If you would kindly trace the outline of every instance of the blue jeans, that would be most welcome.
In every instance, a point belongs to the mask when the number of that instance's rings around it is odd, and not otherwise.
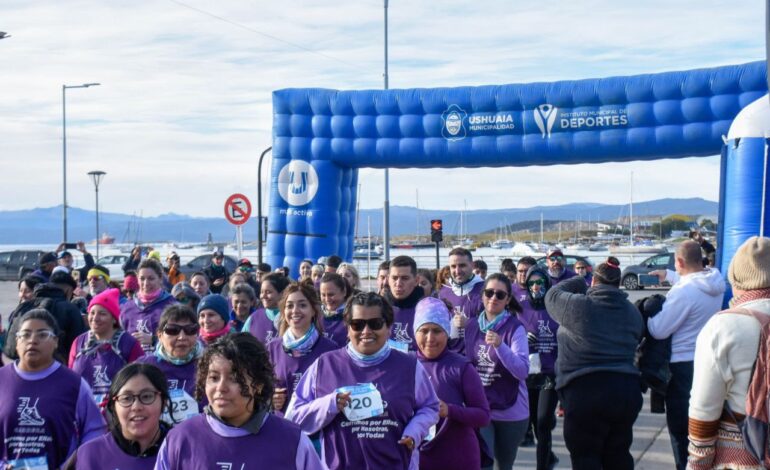
[[[690,395],[693,379],[693,361],[670,363],[671,379],[668,385],[665,398],[666,412],[666,419],[676,466],[677,470],[685,470],[687,465],[688,449],[688,412]]]

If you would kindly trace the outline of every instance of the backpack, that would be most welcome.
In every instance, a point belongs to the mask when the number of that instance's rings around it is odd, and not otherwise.
[[[770,351],[770,316],[744,308],[726,310],[720,313],[732,313],[752,316],[758,320],[761,326],[757,357],[755,361],[746,398],[746,416],[740,426],[745,448],[766,468],[770,468],[769,435],[770,408],[768,402],[770,395],[770,359],[768,355]]]

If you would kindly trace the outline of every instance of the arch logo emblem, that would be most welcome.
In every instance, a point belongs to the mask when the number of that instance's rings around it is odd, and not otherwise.
[[[292,160],[281,169],[278,176],[278,191],[280,195],[289,205],[296,206],[302,206],[307,204],[313,200],[317,192],[319,184],[319,180],[317,172],[308,162],[301,160]]]

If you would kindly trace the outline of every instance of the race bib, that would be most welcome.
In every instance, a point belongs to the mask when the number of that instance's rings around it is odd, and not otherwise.
[[[398,350],[402,352],[407,353],[409,352],[409,343],[402,342],[390,339],[388,341],[389,346],[394,349]]]
[[[183,389],[175,389],[169,391],[171,402],[170,402],[173,417],[167,413],[164,413],[161,419],[170,423],[180,422],[193,417],[199,414],[198,403]]]
[[[338,388],[335,392],[342,393],[350,392],[350,401],[347,406],[342,410],[347,419],[352,422],[378,416],[384,413],[384,408],[382,398],[380,393],[372,383],[354,385]]]
[[[48,462],[46,457],[35,457],[33,458],[26,458],[13,460],[9,460],[6,465],[10,465],[13,470],[49,470]]]

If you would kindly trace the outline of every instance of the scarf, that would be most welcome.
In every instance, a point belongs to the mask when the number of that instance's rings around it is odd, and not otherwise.
[[[344,310],[347,304],[343,303],[340,307],[338,307],[335,311],[331,312],[325,307],[327,306],[322,306],[322,310],[325,318],[329,320],[341,320],[343,317]]]
[[[149,305],[159,299],[164,291],[160,288],[152,293],[146,294],[142,293],[141,291],[137,291],[135,295],[138,302],[140,308],[144,308],[144,307]]]
[[[742,304],[750,302],[755,300],[762,299],[770,299],[770,288],[761,288],[763,289],[758,289],[746,291],[743,295],[737,298],[733,297],[729,302],[730,307],[736,307]]]
[[[347,352],[352,358],[365,364],[381,362],[390,352],[390,345],[386,342],[384,346],[378,351],[371,355],[366,355],[362,354],[355,350],[351,343],[349,342],[346,347]]]
[[[76,358],[94,353],[100,346],[108,344],[114,353],[115,352],[118,356],[122,357],[118,345],[118,343],[124,331],[119,328],[115,330],[115,331],[112,337],[108,340],[101,340],[97,339],[95,334],[91,331],[88,332],[88,336],[86,342],[81,350],[77,353]]]
[[[231,326],[229,322],[227,322],[222,329],[212,332],[208,333],[201,329],[199,333],[201,338],[205,344],[209,344],[218,338],[230,332],[231,332]]]
[[[269,320],[275,324],[280,315],[280,311],[278,308],[272,309],[274,308],[265,308],[265,314]]]
[[[297,353],[300,355],[306,355],[316,343],[319,337],[318,331],[313,323],[311,323],[310,327],[306,333],[301,338],[297,338],[292,334],[290,328],[283,334],[282,341],[283,346],[286,350]]]
[[[491,330],[496,332],[500,327],[502,327],[511,315],[507,310],[506,310],[496,316],[492,321],[487,320],[486,313],[485,311],[481,312],[478,317],[478,322],[481,332],[486,333]]]
[[[202,346],[200,342],[196,341],[194,346],[188,355],[182,358],[177,358],[169,355],[163,348],[162,343],[158,342],[154,354],[160,359],[175,365],[185,365],[198,358],[202,353]]]

